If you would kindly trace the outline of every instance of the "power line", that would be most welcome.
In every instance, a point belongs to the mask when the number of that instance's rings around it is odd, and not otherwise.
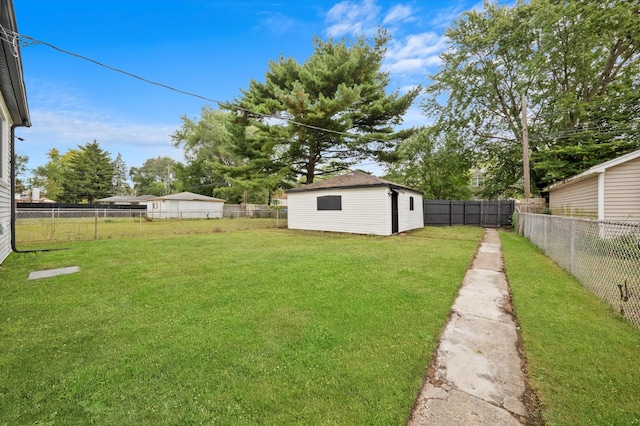
[[[88,57],[61,48],[49,43],[6,29],[0,24],[0,39],[11,45],[14,56],[18,57],[18,43],[23,47],[41,44],[59,52],[68,55],[84,60],[105,68],[162,88],[217,104],[220,107],[225,107],[252,114],[265,118],[270,118],[283,121],[292,124],[311,129],[356,139],[357,138],[367,139],[373,142],[383,142],[386,140],[365,135],[356,135],[346,132],[329,129],[300,122],[290,118],[278,115],[262,113],[233,104],[234,103],[224,102],[191,92],[179,89],[132,73],[106,64]]]

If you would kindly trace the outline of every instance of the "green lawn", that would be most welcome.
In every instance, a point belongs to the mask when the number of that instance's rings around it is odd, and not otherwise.
[[[501,232],[506,269],[511,288],[515,312],[521,329],[521,337],[528,361],[530,382],[541,400],[543,419],[550,425],[627,425],[640,424],[640,331],[608,305],[589,292],[574,278],[545,256],[534,246],[517,234]]]
[[[203,220],[205,219],[155,219],[147,222],[141,212],[137,212],[138,216],[134,217],[103,217],[99,216],[95,218],[61,217],[56,217],[49,219],[18,219],[16,226],[16,244],[19,250],[68,247],[72,242],[106,239],[155,237],[188,234],[203,234],[254,229],[287,228],[286,218],[275,219],[267,218],[226,218]]]
[[[72,244],[72,250],[30,254],[11,254],[0,271],[0,424],[367,424],[402,424],[406,421],[456,294],[483,230],[475,228],[426,228],[407,236],[383,237],[300,232],[276,229],[160,237],[117,238]],[[29,271],[80,265],[80,273],[38,281],[27,281]]]

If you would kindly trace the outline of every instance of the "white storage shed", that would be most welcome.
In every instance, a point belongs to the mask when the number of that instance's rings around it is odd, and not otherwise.
[[[424,227],[422,192],[385,180],[361,171],[354,171],[343,175],[295,188],[287,191],[288,203],[288,228],[296,229],[380,235],[385,236]]]
[[[176,218],[183,219],[206,218],[223,218],[223,207],[226,200],[206,196],[189,192],[182,192],[163,196],[150,198],[146,200],[147,208],[147,217],[154,219],[169,219]]]

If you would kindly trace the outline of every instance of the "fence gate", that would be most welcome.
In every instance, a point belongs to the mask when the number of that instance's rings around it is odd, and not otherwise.
[[[442,226],[467,225],[485,227],[506,227],[511,226],[511,220],[515,205],[514,200],[495,200],[461,201],[439,200],[424,200],[424,226]]]

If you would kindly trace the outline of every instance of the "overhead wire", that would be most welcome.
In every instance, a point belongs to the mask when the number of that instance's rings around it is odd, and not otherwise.
[[[265,118],[269,118],[283,121],[288,123],[318,131],[329,133],[356,139],[356,138],[367,139],[373,142],[384,142],[384,139],[372,137],[368,135],[356,134],[329,129],[301,122],[288,117],[274,114],[261,113],[229,102],[225,102],[214,99],[192,92],[184,90],[162,83],[158,82],[107,64],[77,53],[66,50],[47,42],[33,38],[29,36],[6,29],[0,24],[0,40],[5,41],[15,47],[19,41],[22,47],[36,45],[43,45],[64,54],[81,59],[110,70],[168,90],[214,103],[221,107],[225,107],[247,113],[253,114]],[[14,48],[15,53],[17,58],[17,48]]]

